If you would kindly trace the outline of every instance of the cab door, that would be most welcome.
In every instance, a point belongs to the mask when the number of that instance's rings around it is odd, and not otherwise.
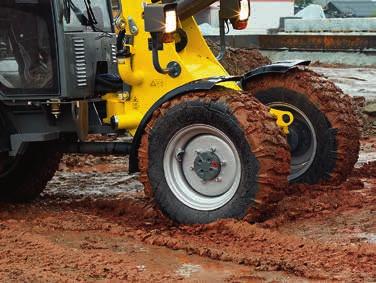
[[[59,91],[58,68],[56,38],[52,1],[48,0],[25,0],[21,1],[15,0],[6,0],[0,2],[0,97],[10,97],[14,99],[25,97],[34,97],[57,96]]]

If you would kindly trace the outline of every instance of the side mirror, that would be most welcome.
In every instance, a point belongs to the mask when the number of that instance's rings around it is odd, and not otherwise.
[[[144,10],[145,30],[146,32],[155,33],[171,34],[176,32],[178,19],[177,18],[177,3],[169,3],[165,4],[156,4],[146,5]]]

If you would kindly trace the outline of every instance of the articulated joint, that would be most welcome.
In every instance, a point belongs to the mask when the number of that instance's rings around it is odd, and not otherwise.
[[[292,113],[288,111],[276,110],[278,109],[271,108],[269,112],[277,119],[277,125],[282,129],[285,134],[289,134],[289,126],[293,123],[294,119],[294,117]]]
[[[120,58],[122,59],[118,59],[119,68],[119,72],[124,83],[125,83],[131,86],[136,86],[142,84],[144,80],[144,74],[140,71],[133,71],[131,64],[131,58]]]
[[[117,130],[129,130],[131,131],[136,129],[140,123],[142,119],[142,115],[137,111],[130,111],[126,113],[128,114],[121,114],[113,115],[110,119],[110,123],[113,128]]]

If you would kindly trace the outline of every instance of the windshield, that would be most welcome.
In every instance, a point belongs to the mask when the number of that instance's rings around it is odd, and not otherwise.
[[[97,22],[94,27],[99,31],[112,32],[112,20],[110,16],[110,10],[108,6],[108,1],[104,0],[91,0],[90,2],[93,13]],[[83,31],[88,30],[88,31],[92,30],[92,27],[83,26],[74,11],[71,8],[71,15],[69,24],[64,21],[64,31]],[[83,14],[87,18],[89,18],[87,9],[84,0],[71,0],[72,4],[74,4]]]

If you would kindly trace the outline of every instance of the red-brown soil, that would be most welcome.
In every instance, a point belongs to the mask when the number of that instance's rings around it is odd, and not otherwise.
[[[262,66],[267,65],[272,63],[270,59],[262,55],[260,51],[256,49],[247,49],[231,48],[227,48],[227,51],[221,63],[225,68],[231,75],[242,75],[254,69]],[[214,54],[218,54],[220,49],[218,45],[212,41],[208,40],[208,44],[214,53]]]
[[[251,224],[244,221],[224,220],[209,225],[179,226],[162,217],[150,202],[146,200],[135,177],[125,175],[120,169],[116,172],[108,172],[112,167],[110,158],[98,159],[93,157],[75,156],[66,158],[74,167],[62,164],[63,171],[58,172],[42,197],[33,203],[20,205],[0,204],[0,281],[5,282],[33,281],[37,282],[148,281],[163,282],[180,280],[186,282],[230,282],[331,281],[371,282],[376,280],[376,197],[375,162],[361,164],[345,185],[333,187],[295,185],[287,189],[287,196],[274,209],[269,211],[269,219],[263,223]],[[362,151],[368,153],[375,152],[373,137],[362,141]],[[126,159],[115,158],[114,163],[126,167]]]

